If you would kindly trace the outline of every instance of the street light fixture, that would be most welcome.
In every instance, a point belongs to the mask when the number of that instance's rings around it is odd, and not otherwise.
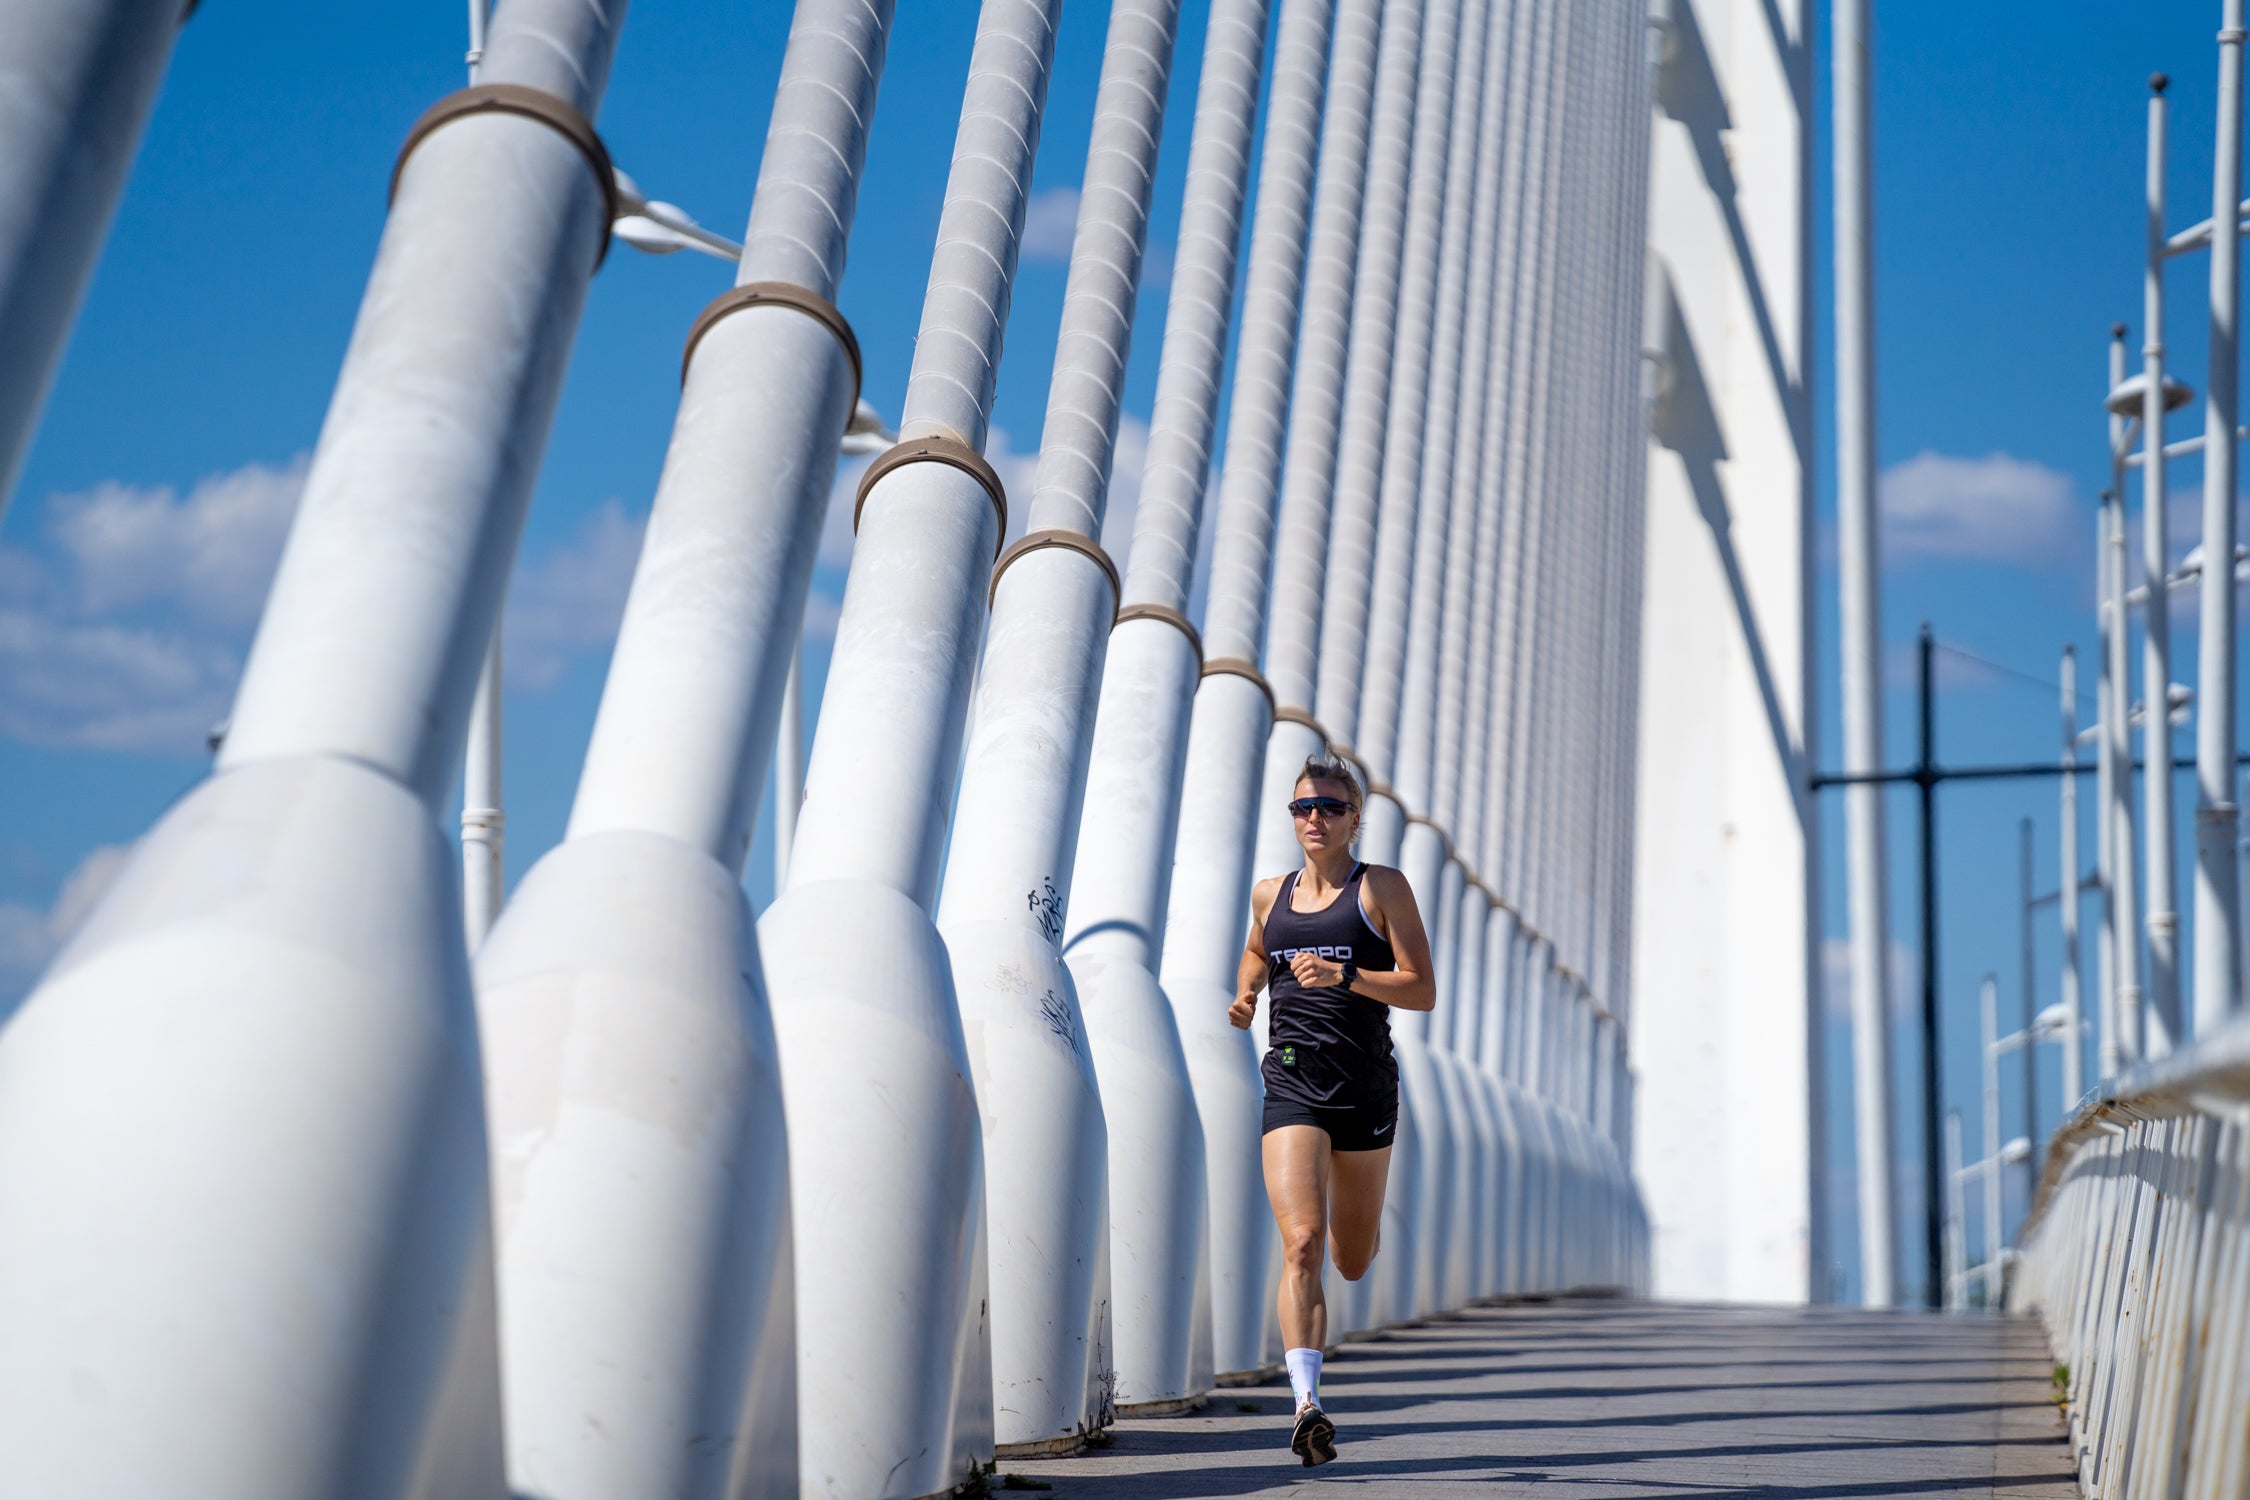
[[[624,171],[613,168],[619,211],[612,225],[613,236],[648,254],[669,254],[686,248],[732,264],[740,261],[742,245],[702,226],[691,216],[672,203],[647,198],[634,180]]]
[[[2147,380],[2145,373],[2136,373],[2115,384],[2105,401],[2106,410],[2118,416],[2138,421],[2144,411]],[[2164,407],[2167,412],[2179,410],[2194,400],[2194,393],[2186,383],[2167,375],[2163,381]]]

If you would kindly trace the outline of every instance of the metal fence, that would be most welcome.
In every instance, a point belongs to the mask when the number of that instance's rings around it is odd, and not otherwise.
[[[2136,1497],[2235,1497],[2250,1493],[2250,1018],[2238,1018],[2191,1048],[2112,1079],[2079,1108],[2054,1137],[2011,1279],[2009,1306],[2040,1313],[2056,1354],[2058,1388],[2067,1395],[2071,1439],[2085,1493],[2114,1500]]]

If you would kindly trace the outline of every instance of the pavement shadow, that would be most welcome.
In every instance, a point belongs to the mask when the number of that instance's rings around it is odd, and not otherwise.
[[[1327,1364],[1322,1395],[1339,1428],[1340,1460],[1307,1472],[1286,1450],[1292,1401],[1285,1384],[1220,1390],[1201,1413],[1120,1424],[1111,1447],[1074,1458],[1005,1466],[1053,1487],[1041,1500],[1216,1500],[1308,1484],[1375,1485],[1379,1494],[1526,1493],[1611,1496],[1713,1494],[1845,1500],[1860,1496],[2012,1493],[2039,1500],[2076,1494],[2060,1425],[2044,1396],[2047,1368],[2037,1336],[1996,1319],[1608,1303],[1492,1307],[1400,1329],[1338,1351]]]

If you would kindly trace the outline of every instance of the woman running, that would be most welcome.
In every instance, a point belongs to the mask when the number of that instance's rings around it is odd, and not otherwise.
[[[1251,1026],[1260,989],[1270,987],[1269,1046],[1264,1059],[1263,1170],[1285,1254],[1277,1307],[1298,1414],[1290,1446],[1308,1468],[1334,1459],[1334,1425],[1319,1404],[1318,1383],[1328,1327],[1321,1279],[1324,1237],[1341,1276],[1356,1282],[1374,1261],[1398,1105],[1398,1073],[1390,1041],[1389,1008],[1428,1011],[1436,1000],[1427,938],[1411,889],[1399,870],[1355,861],[1362,795],[1356,774],[1339,755],[1308,758],[1288,804],[1305,858],[1303,869],[1259,882],[1230,1019],[1240,1029]]]

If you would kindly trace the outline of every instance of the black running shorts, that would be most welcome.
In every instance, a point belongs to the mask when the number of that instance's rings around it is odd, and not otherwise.
[[[1395,1139],[1399,1100],[1394,1090],[1380,1101],[1338,1106],[1314,1106],[1270,1091],[1265,1097],[1262,1131],[1268,1133],[1285,1126],[1308,1125],[1325,1131],[1330,1137],[1332,1150],[1342,1152],[1370,1151],[1390,1146]]]

